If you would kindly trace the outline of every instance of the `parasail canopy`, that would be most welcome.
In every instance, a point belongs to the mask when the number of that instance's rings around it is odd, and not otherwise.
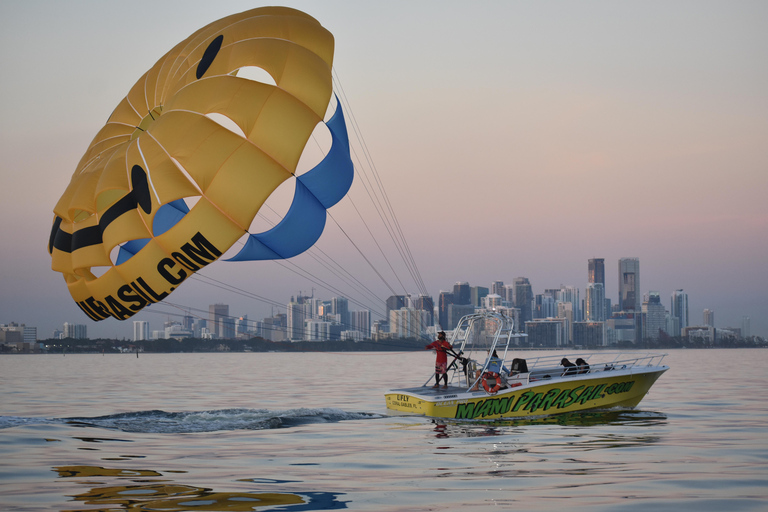
[[[322,121],[332,97],[333,36],[309,15],[290,8],[264,7],[223,18],[195,32],[162,57],[131,89],[90,144],[56,206],[48,248],[54,270],[62,273],[75,303],[93,320],[129,318],[147,305],[164,299],[190,275],[216,260],[246,234],[256,214],[273,191],[286,180],[295,176],[295,194],[289,211],[277,225],[265,233],[248,234],[246,243],[233,261],[291,258],[313,246],[325,227],[326,210],[342,199],[352,185],[353,171],[345,122],[340,103],[327,125],[333,143],[327,155],[314,169],[297,177],[297,164],[314,129]],[[259,67],[272,77],[274,85],[238,76],[239,69]],[[236,131],[216,121],[213,115],[225,117],[238,127]],[[100,266],[107,270],[98,276],[93,271]]]

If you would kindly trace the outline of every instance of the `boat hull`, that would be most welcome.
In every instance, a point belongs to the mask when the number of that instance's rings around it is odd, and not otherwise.
[[[399,389],[392,390],[385,395],[387,408],[397,412],[441,418],[476,420],[546,416],[594,409],[629,408],[637,406],[653,384],[669,367],[661,366],[629,369],[520,383],[511,382],[512,387],[501,390],[495,394],[486,393],[481,387],[479,391],[468,391],[462,388],[435,389],[426,387]]]

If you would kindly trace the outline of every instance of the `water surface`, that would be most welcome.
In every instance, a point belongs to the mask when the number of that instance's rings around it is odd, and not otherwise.
[[[767,382],[768,350],[673,350],[664,362],[670,366],[636,410],[589,413],[529,421],[472,423],[387,415],[383,395],[388,388],[423,384],[432,369],[431,353],[332,353],[77,355],[0,355],[0,510],[271,510],[292,511],[342,509],[373,511],[495,510],[766,510],[768,506],[768,410],[762,399]]]

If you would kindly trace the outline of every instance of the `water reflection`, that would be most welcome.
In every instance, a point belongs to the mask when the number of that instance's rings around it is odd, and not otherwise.
[[[141,512],[160,511],[170,512],[179,511],[252,511],[279,506],[281,511],[292,512],[324,509],[329,510],[346,508],[346,504],[335,499],[342,493],[311,492],[298,494],[294,493],[259,492],[216,492],[212,489],[176,483],[169,479],[157,478],[150,480],[146,477],[163,477],[162,473],[153,470],[109,468],[93,466],[61,466],[52,468],[62,478],[84,478],[97,477],[103,480],[91,482],[95,486],[86,492],[70,496],[75,500],[82,502],[88,508],[75,508],[63,510],[62,512],[80,512],[93,511],[93,506],[103,507],[97,510],[111,511],[126,510]],[[111,478],[131,481],[121,485],[105,485],[103,478]]]
[[[435,425],[433,429],[436,438],[459,437],[476,437],[502,435],[516,432],[515,427],[521,427],[543,425],[557,425],[567,427],[621,426],[644,427],[658,426],[666,424],[667,416],[662,413],[647,411],[625,410],[612,410],[608,411],[577,412],[536,418],[526,418],[503,420],[466,420],[434,419],[430,421]]]

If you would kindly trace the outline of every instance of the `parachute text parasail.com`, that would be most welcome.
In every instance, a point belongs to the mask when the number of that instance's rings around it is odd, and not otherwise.
[[[150,286],[143,277],[139,277],[116,290],[114,295],[108,295],[98,299],[92,296],[83,301],[77,302],[78,306],[92,319],[97,321],[105,319],[111,316],[119,320],[124,320],[130,317],[147,305],[161,301],[166,297],[193,272],[197,271],[217,259],[223,253],[198,231],[189,242],[185,243],[176,251],[171,252],[170,257],[164,257],[155,266],[157,272],[168,284],[164,289],[155,289]]]

